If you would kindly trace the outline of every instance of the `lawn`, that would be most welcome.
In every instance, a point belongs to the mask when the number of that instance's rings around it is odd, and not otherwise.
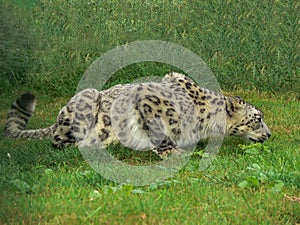
[[[299,16],[300,4],[295,1],[245,1],[241,4],[230,1],[144,1],[75,1],[51,0],[35,1],[1,1],[0,40],[1,91],[0,118],[0,130],[4,130],[8,109],[17,96],[24,91],[32,91],[38,95],[37,109],[29,124],[30,128],[46,127],[54,122],[58,111],[76,91],[78,81],[91,63],[111,48],[137,40],[160,40],[169,41],[183,46],[198,54],[211,68],[226,94],[238,95],[260,108],[265,114],[265,120],[272,132],[272,137],[264,144],[252,144],[236,138],[226,138],[216,158],[206,170],[199,172],[199,162],[203,154],[201,144],[186,165],[173,177],[159,183],[140,187],[129,184],[117,184],[104,178],[93,170],[83,158],[78,148],[72,146],[61,150],[54,149],[48,140],[14,140],[6,138],[0,133],[0,224],[295,224],[300,224],[300,116],[299,33],[300,29]],[[131,81],[137,77],[160,76],[174,68],[169,65],[148,62],[136,64],[120,70],[108,81],[107,86]],[[131,163],[141,163],[148,158],[121,150],[117,154]]]

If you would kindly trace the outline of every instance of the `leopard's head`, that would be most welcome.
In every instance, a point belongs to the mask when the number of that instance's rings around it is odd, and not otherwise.
[[[239,136],[251,141],[256,142],[260,142],[262,143],[268,139],[271,135],[271,133],[268,127],[264,121],[264,116],[263,112],[254,106],[249,103],[245,102],[244,100],[239,97],[227,97],[226,102],[227,124],[227,134],[233,136]]]

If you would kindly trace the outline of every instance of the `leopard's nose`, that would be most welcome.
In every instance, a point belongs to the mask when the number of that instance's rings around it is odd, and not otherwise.
[[[268,132],[267,135],[269,139],[271,137],[271,133]]]

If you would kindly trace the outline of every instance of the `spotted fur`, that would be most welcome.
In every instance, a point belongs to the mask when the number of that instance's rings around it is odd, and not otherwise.
[[[181,74],[173,72],[166,75],[160,83],[153,82],[145,83],[116,85],[109,89],[101,91],[93,89],[85,89],[75,95],[61,110],[54,125],[47,128],[34,130],[27,130],[26,125],[35,108],[35,97],[31,94],[23,94],[11,107],[5,129],[5,135],[14,138],[38,138],[49,137],[54,145],[59,148],[69,144],[74,143],[80,147],[91,146],[105,147],[113,143],[120,143],[133,149],[151,149],[161,157],[165,157],[170,153],[178,153],[181,149],[194,144],[203,139],[213,136],[223,135],[240,136],[255,142],[263,142],[271,136],[269,129],[263,120],[264,116],[262,111],[238,97],[227,97],[200,87],[189,78]]]

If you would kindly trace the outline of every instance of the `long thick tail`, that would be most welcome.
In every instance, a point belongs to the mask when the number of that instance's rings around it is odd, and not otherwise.
[[[7,122],[5,128],[5,135],[12,138],[19,138],[36,139],[40,139],[46,137],[50,137],[54,125],[50,127],[46,128],[30,130],[26,130],[26,127],[29,120],[35,109],[36,99],[34,95],[30,93],[25,93],[15,101],[12,105],[8,114]]]

